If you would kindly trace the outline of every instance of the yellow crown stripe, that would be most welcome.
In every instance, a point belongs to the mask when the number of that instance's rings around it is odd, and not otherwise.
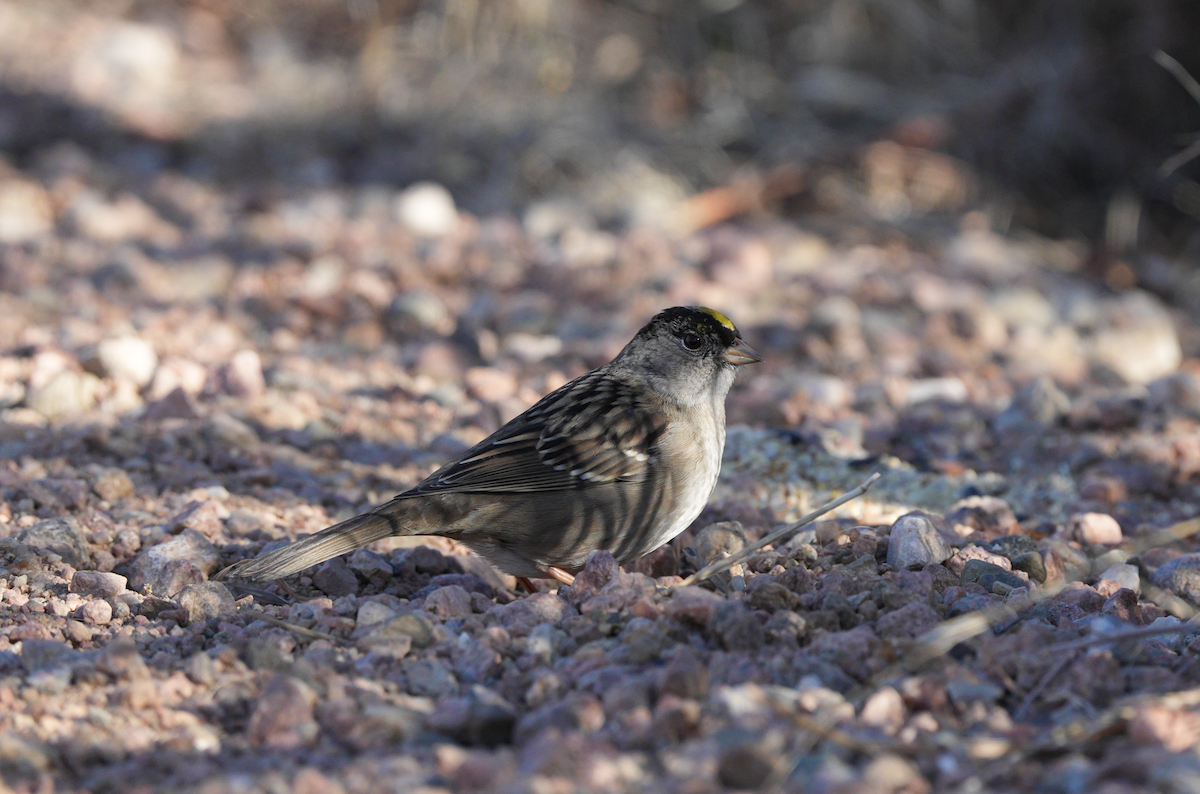
[[[696,308],[700,311],[710,315],[726,328],[732,331],[736,331],[734,324],[725,315],[718,311],[710,308],[701,306]]]

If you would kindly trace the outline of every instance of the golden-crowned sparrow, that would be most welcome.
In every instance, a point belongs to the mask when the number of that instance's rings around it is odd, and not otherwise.
[[[234,564],[218,575],[261,581],[280,578],[388,536],[441,535],[464,543],[502,570],[521,578],[549,576],[569,584],[592,550],[609,550],[619,562],[631,561],[663,545],[689,526],[705,505],[717,481],[725,440],[725,400],[740,365],[761,361],[726,316],[706,307],[675,307],[659,312],[612,361],[562,386],[422,482],[375,509],[272,552]]]

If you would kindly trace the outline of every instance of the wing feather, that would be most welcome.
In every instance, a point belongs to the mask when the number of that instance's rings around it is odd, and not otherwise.
[[[450,464],[444,466],[408,493],[413,496],[435,493],[523,493],[567,490],[619,481],[643,481],[654,464],[654,447],[664,428],[627,384],[601,371],[594,371],[556,390]]]

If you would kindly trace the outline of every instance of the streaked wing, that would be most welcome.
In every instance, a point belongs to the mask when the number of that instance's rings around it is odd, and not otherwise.
[[[549,395],[464,454],[462,458],[443,467],[403,496],[455,492],[522,493],[566,490],[617,481],[641,481],[647,477],[653,462],[653,447],[663,430],[663,422],[655,420],[644,404],[634,396],[628,386],[601,372],[593,372],[569,383]]]

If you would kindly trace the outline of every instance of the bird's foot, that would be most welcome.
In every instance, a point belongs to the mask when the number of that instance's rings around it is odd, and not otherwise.
[[[546,573],[549,577],[569,586],[573,585],[575,578],[573,575],[559,568],[553,566],[546,569]]]

